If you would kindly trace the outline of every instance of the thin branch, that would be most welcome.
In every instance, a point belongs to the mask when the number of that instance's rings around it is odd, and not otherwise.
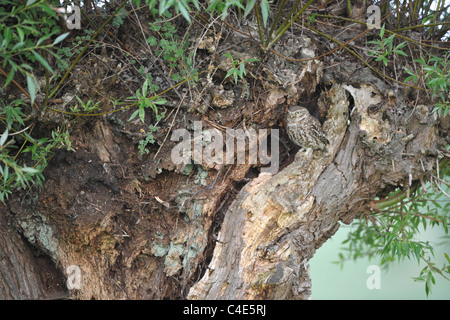
[[[287,2],[287,0],[281,0],[281,2],[279,6],[278,7],[278,11],[272,23],[272,25],[269,31],[267,40],[270,41],[273,33],[279,20],[281,16],[281,14]]]
[[[380,211],[383,209],[388,208],[398,203],[407,198],[408,193],[407,190],[399,190],[390,196],[384,199],[376,201],[372,201],[369,205],[369,207],[375,210]],[[416,184],[411,188],[410,192],[414,192],[419,188],[420,184]]]
[[[434,266],[427,260],[421,255],[422,256],[420,256],[423,261],[428,265],[429,269],[433,270],[434,271],[440,275],[445,279],[449,281],[450,281],[450,279],[442,273],[443,272]]]
[[[34,123],[32,123],[23,129],[19,131],[13,133],[9,133],[8,136],[12,136],[17,135],[23,133],[23,132],[28,130],[30,127],[34,125]]]
[[[265,42],[261,24],[261,19],[258,7],[255,3],[254,9],[256,14],[258,29],[259,32],[261,45],[264,47]]]
[[[48,95],[48,99],[49,99],[55,95],[58,91],[61,86],[72,70],[81,58],[91,43],[99,34],[104,28],[117,14],[126,4],[129,0],[124,0],[123,2],[115,11],[102,25],[95,33],[84,47],[77,57],[75,59],[60,81],[55,87],[53,91]],[[43,111],[46,112],[48,106],[45,106]]]
[[[13,79],[10,81],[15,84],[29,99],[30,97],[30,96],[26,90],[19,84]],[[7,79],[8,75],[1,67],[0,69],[0,73],[2,73]],[[37,110],[39,110],[39,107],[35,100],[34,102],[34,105]],[[25,120],[29,118],[28,116]]]
[[[284,33],[291,25],[292,23],[296,21],[301,14],[316,0],[310,0],[291,18],[293,19],[286,20],[287,22],[283,27],[283,25],[279,28],[277,29],[276,34],[273,40],[270,41],[267,46],[266,49],[270,49],[273,45]]]
[[[391,77],[386,75],[377,69],[373,67],[354,51],[347,47],[346,45],[355,39],[359,38],[362,35],[369,31],[369,29],[353,39],[350,40],[345,43],[342,43],[336,39],[325,34],[310,26],[307,26],[309,29],[326,38],[339,44],[341,49],[342,48],[344,49],[353,55],[357,58],[365,65],[370,69],[378,74],[384,78],[400,84],[404,86],[410,87],[419,90],[431,92],[433,90],[418,87],[399,81]]]
[[[436,183],[439,181],[434,181],[436,182],[435,184],[438,189],[448,198],[450,198],[450,195],[445,192],[441,187],[439,183]],[[440,180],[442,179],[436,178],[434,178]]]
[[[152,159],[156,159],[156,158],[164,144],[173,127],[175,121],[179,110],[187,94],[187,92],[186,92],[179,103],[172,121],[168,131],[164,139],[159,148],[155,154],[154,158]]]

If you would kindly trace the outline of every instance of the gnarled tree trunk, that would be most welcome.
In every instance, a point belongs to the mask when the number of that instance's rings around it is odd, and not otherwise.
[[[165,298],[212,299],[307,299],[311,290],[308,262],[320,246],[338,230],[340,222],[348,223],[360,213],[370,214],[370,205],[375,196],[383,195],[397,187],[408,189],[435,170],[443,154],[449,119],[438,120],[427,105],[407,105],[401,93],[383,84],[363,69],[352,73],[352,80],[343,80],[345,71],[331,68],[323,75],[321,62],[315,61],[302,66],[292,79],[287,73],[288,85],[282,85],[279,77],[263,82],[262,106],[245,102],[228,111],[223,110],[222,127],[203,117],[205,122],[221,129],[233,122],[236,113],[262,128],[282,126],[286,108],[298,104],[307,104],[302,98],[318,95],[318,109],[325,118],[323,127],[330,144],[326,152],[316,151],[311,158],[300,152],[295,157],[283,156],[279,173],[258,173],[259,167],[249,164],[176,166],[169,158],[175,143],[165,139],[167,133],[176,128],[187,128],[203,116],[182,110],[174,112],[174,126],[161,131],[156,138],[158,145],[145,159],[139,159],[134,141],[138,127],[128,127],[116,115],[75,123],[71,137],[76,152],[59,151],[45,173],[44,187],[15,193],[0,209],[0,284],[0,298],[31,299],[66,296],[82,299],[161,299]],[[46,265],[51,265],[55,283],[50,289],[43,274],[46,268],[38,268],[37,256],[47,257]],[[71,279],[70,266],[80,268],[80,285],[66,289],[66,277]],[[210,101],[217,101],[224,90],[221,85]],[[273,66],[264,70],[268,76],[273,70]]]
[[[357,215],[364,212],[370,214],[370,201],[377,195],[388,188],[399,186],[409,188],[416,179],[430,173],[437,165],[439,138],[436,117],[430,114],[425,106],[414,108],[402,105],[406,110],[400,121],[395,122],[400,103],[392,93],[384,103],[382,94],[373,86],[363,85],[358,89],[351,86],[334,85],[325,95],[330,108],[324,127],[331,145],[326,153],[309,160],[300,155],[296,160],[275,176],[261,175],[243,188],[227,211],[217,242],[212,260],[203,278],[190,289],[189,299],[304,299],[309,297],[311,286],[307,264],[319,247],[338,230],[340,221],[348,223]],[[350,118],[348,113],[349,97],[344,93],[349,90],[355,102]],[[370,110],[373,105],[378,106],[376,111]]]

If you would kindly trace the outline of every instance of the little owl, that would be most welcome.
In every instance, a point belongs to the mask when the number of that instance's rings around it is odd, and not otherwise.
[[[312,116],[306,108],[297,106],[287,111],[286,125],[287,133],[289,137],[294,143],[307,150],[308,157],[310,156],[314,150],[325,150],[327,144],[329,143],[318,119]]]

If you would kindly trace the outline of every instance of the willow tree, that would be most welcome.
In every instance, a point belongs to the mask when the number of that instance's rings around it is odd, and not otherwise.
[[[0,297],[10,299],[66,297],[82,299],[307,299],[311,292],[308,262],[319,247],[337,231],[340,225],[360,220],[360,247],[389,261],[393,256],[416,258],[428,262],[422,276],[428,286],[435,275],[448,280],[449,267],[437,268],[428,258],[430,244],[413,240],[420,225],[438,224],[447,230],[448,211],[419,213],[422,203],[447,195],[448,177],[448,46],[448,9],[442,1],[436,7],[432,1],[376,2],[349,2],[343,7],[333,2],[253,1],[160,1],[106,2],[86,1],[64,15],[55,9],[59,1],[32,1],[16,4],[3,0],[0,19],[2,91],[1,180]],[[301,105],[320,121],[329,144],[326,149],[307,153],[291,142],[285,132],[286,110]],[[81,22],[81,29],[72,28]]]

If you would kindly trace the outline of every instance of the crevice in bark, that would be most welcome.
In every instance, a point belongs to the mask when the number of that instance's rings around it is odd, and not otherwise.
[[[68,297],[65,280],[63,273],[48,256],[41,249],[15,230],[8,221],[11,215],[5,212],[6,207],[2,204],[0,218],[0,299],[4,300],[6,299],[25,300],[30,299],[37,300],[42,299],[47,300],[60,299],[64,299]]]

